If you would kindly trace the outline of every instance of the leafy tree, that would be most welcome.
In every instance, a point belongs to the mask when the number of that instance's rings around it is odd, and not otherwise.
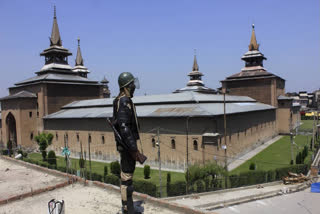
[[[49,145],[51,145],[53,137],[54,136],[50,133],[42,133],[38,135],[35,138],[36,141],[39,146],[39,149],[42,154],[43,160],[44,162],[46,159],[47,154],[46,150]]]

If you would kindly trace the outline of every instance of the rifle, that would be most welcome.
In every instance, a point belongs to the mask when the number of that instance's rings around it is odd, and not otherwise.
[[[110,120],[111,119],[107,118],[107,121],[110,126],[112,129],[115,135],[116,140],[122,147],[128,151],[133,159],[137,161],[141,164],[143,164],[147,159],[147,157],[139,152],[139,150],[135,151],[130,151],[129,146],[123,141],[121,136],[118,131]]]

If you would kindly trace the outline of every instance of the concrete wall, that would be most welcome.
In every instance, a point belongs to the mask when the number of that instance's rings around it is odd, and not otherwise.
[[[160,132],[161,158],[164,167],[184,169],[186,162],[187,138],[188,140],[189,160],[192,163],[198,162],[201,163],[211,160],[216,160],[222,164],[224,160],[225,151],[221,148],[224,144],[223,131],[223,116],[216,117],[194,118],[189,118],[188,139],[186,132],[187,118],[139,118],[141,128],[140,135],[144,152],[148,157],[148,164],[153,165],[158,165],[158,157],[157,153],[158,149],[155,145],[157,141],[157,136],[156,132],[158,127]],[[56,151],[61,152],[60,148],[64,146],[64,136],[68,134],[68,144],[73,156],[79,157],[80,147],[82,141],[84,150],[88,151],[88,142],[89,134],[91,137],[91,153],[93,159],[114,160],[119,158],[115,145],[114,136],[104,119],[74,119],[72,120],[45,120],[45,130],[54,134],[54,139],[51,148]],[[267,111],[262,111],[231,115],[227,116],[227,156],[237,157],[241,154],[246,153],[254,147],[269,139],[277,134],[275,109]],[[222,136],[215,138],[217,144],[204,144],[203,133],[218,133]],[[172,147],[172,139],[175,143],[175,148]],[[197,147],[193,146],[196,141]],[[139,141],[137,146],[140,147]]]

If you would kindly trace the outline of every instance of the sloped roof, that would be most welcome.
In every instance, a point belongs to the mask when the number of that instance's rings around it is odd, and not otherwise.
[[[0,100],[6,100],[10,99],[23,98],[37,98],[37,95],[33,93],[26,91],[22,90],[24,91],[21,91],[17,93],[1,98]]]
[[[278,98],[278,100],[293,100],[293,98],[291,97],[286,96],[282,95],[281,94]]]
[[[133,101],[135,104],[138,117],[201,117],[221,115],[223,114],[223,95],[203,94],[192,92],[184,92],[184,93],[156,95],[134,97]],[[89,118],[104,118],[112,116],[113,106],[112,108],[113,98],[108,98],[106,99],[100,99],[76,101],[65,106],[60,111],[46,116],[45,119]],[[230,96],[226,95],[226,113],[228,114],[241,113],[253,111],[270,110],[275,109],[274,107],[266,104],[258,103],[254,100],[252,98],[239,96]]]
[[[33,82],[46,81],[59,81],[76,82],[93,83],[97,83],[98,85],[98,82],[93,80],[76,75],[72,74],[64,74],[50,73],[46,73],[48,74],[44,74],[27,79],[20,82],[14,84],[17,86],[24,84]]]

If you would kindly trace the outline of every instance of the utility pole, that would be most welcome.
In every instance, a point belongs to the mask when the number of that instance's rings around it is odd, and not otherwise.
[[[160,146],[159,133],[160,135],[159,130],[159,126],[157,129],[157,139],[158,153],[159,169],[159,175],[160,191],[160,198],[162,198],[162,184],[161,169],[161,159],[160,150]]]
[[[65,157],[66,169],[66,173],[68,173],[69,172],[68,167],[69,164],[68,163],[67,153],[65,151]],[[64,140],[65,148],[67,148],[67,134],[64,135]]]
[[[223,89],[223,93],[224,109],[224,137],[225,153],[225,167],[226,171],[228,170],[227,161],[227,139],[226,141],[227,136],[227,132],[226,117],[226,102],[225,98],[226,94],[226,89],[227,88]]]
[[[290,119],[289,123],[290,121],[289,128],[290,136],[291,152],[291,161],[293,165],[294,163],[294,158],[293,143],[293,135],[292,122],[292,118],[293,114],[291,110],[290,115]]]
[[[91,156],[90,149],[91,139],[91,135],[89,135],[88,140],[88,145],[89,159],[90,174],[90,180],[92,180],[92,176],[91,161]]]
[[[189,178],[189,158],[188,149],[189,151],[188,146],[188,141],[189,125],[189,117],[187,117],[186,124],[186,151],[187,167],[187,177],[186,175],[187,179],[186,190],[186,194],[188,194]]]
[[[314,140],[315,136],[315,113],[314,111],[313,120],[313,126],[312,141],[312,151],[314,149],[315,139]]]

